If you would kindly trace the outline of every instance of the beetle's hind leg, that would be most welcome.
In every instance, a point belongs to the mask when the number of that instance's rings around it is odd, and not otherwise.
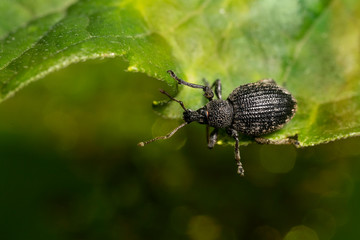
[[[244,172],[245,172],[241,162],[240,156],[239,141],[238,136],[238,132],[236,130],[232,129],[228,129],[227,131],[229,135],[235,139],[235,150],[234,148],[235,159],[237,163],[238,168],[236,172],[242,176],[244,176]]]

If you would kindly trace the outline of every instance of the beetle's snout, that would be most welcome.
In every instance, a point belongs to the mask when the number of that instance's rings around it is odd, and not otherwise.
[[[207,120],[206,111],[202,108],[198,109],[200,110],[194,111],[187,109],[187,110],[183,112],[183,118],[185,122],[190,123],[195,121],[196,122],[203,124],[207,124]]]
[[[194,121],[194,111],[188,109],[188,110],[183,112],[183,118],[185,122],[190,123]]]

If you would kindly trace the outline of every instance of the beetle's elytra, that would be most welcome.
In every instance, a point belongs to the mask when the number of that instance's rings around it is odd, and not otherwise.
[[[185,108],[183,102],[175,99],[163,90],[160,92],[166,95],[172,100],[178,102],[184,110],[183,117],[185,122],[179,126],[167,135],[155,138],[145,142],[141,142],[137,145],[141,146],[157,140],[170,138],[177,130],[194,121],[199,123],[208,125],[214,129],[211,133],[207,133],[208,139],[208,148],[213,148],[217,141],[218,129],[223,128],[226,130],[227,134],[235,139],[235,158],[238,168],[237,172],[241,175],[245,175],[240,158],[238,133],[254,137],[257,142],[264,143],[269,143],[270,141],[258,137],[273,132],[281,128],[294,117],[297,107],[297,103],[294,97],[285,89],[278,86],[274,80],[270,79],[264,79],[254,83],[242,85],[233,90],[226,100],[222,100],[222,90],[220,80],[216,80],[212,86],[189,83],[177,77],[173,71],[169,70],[168,73],[181,85],[185,85],[194,88],[200,88],[204,90],[204,95],[209,101],[205,106],[195,111]],[[211,88],[215,88],[215,94],[218,99],[213,100],[214,94]]]

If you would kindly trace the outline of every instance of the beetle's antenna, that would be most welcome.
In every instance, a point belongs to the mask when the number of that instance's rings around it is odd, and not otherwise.
[[[173,130],[168,134],[164,136],[160,136],[147,141],[138,143],[137,145],[143,147],[145,145],[155,141],[163,139],[167,139],[173,136],[177,131],[189,123],[185,122],[184,123],[180,125]]]
[[[179,103],[184,110],[187,111],[187,110],[184,105],[183,102],[174,98],[168,93],[162,89],[160,89],[160,92],[165,95],[167,96],[172,100]]]

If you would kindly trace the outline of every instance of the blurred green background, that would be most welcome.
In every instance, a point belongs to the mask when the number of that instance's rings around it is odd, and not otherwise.
[[[245,178],[237,176],[232,146],[217,146],[212,150],[207,149],[204,126],[192,124],[181,130],[170,140],[153,143],[143,148],[137,147],[138,142],[167,132],[179,124],[178,120],[163,119],[152,110],[151,104],[153,100],[164,99],[157,89],[167,87],[163,82],[152,79],[142,74],[125,72],[127,65],[120,58],[100,60],[77,64],[55,73],[27,87],[0,105],[0,182],[1,186],[0,211],[0,239],[190,239],[201,240],[224,239],[308,240],[325,239],[360,239],[360,138],[354,138],[303,149],[296,149],[291,146],[271,146],[251,145],[240,149],[246,172]]]

